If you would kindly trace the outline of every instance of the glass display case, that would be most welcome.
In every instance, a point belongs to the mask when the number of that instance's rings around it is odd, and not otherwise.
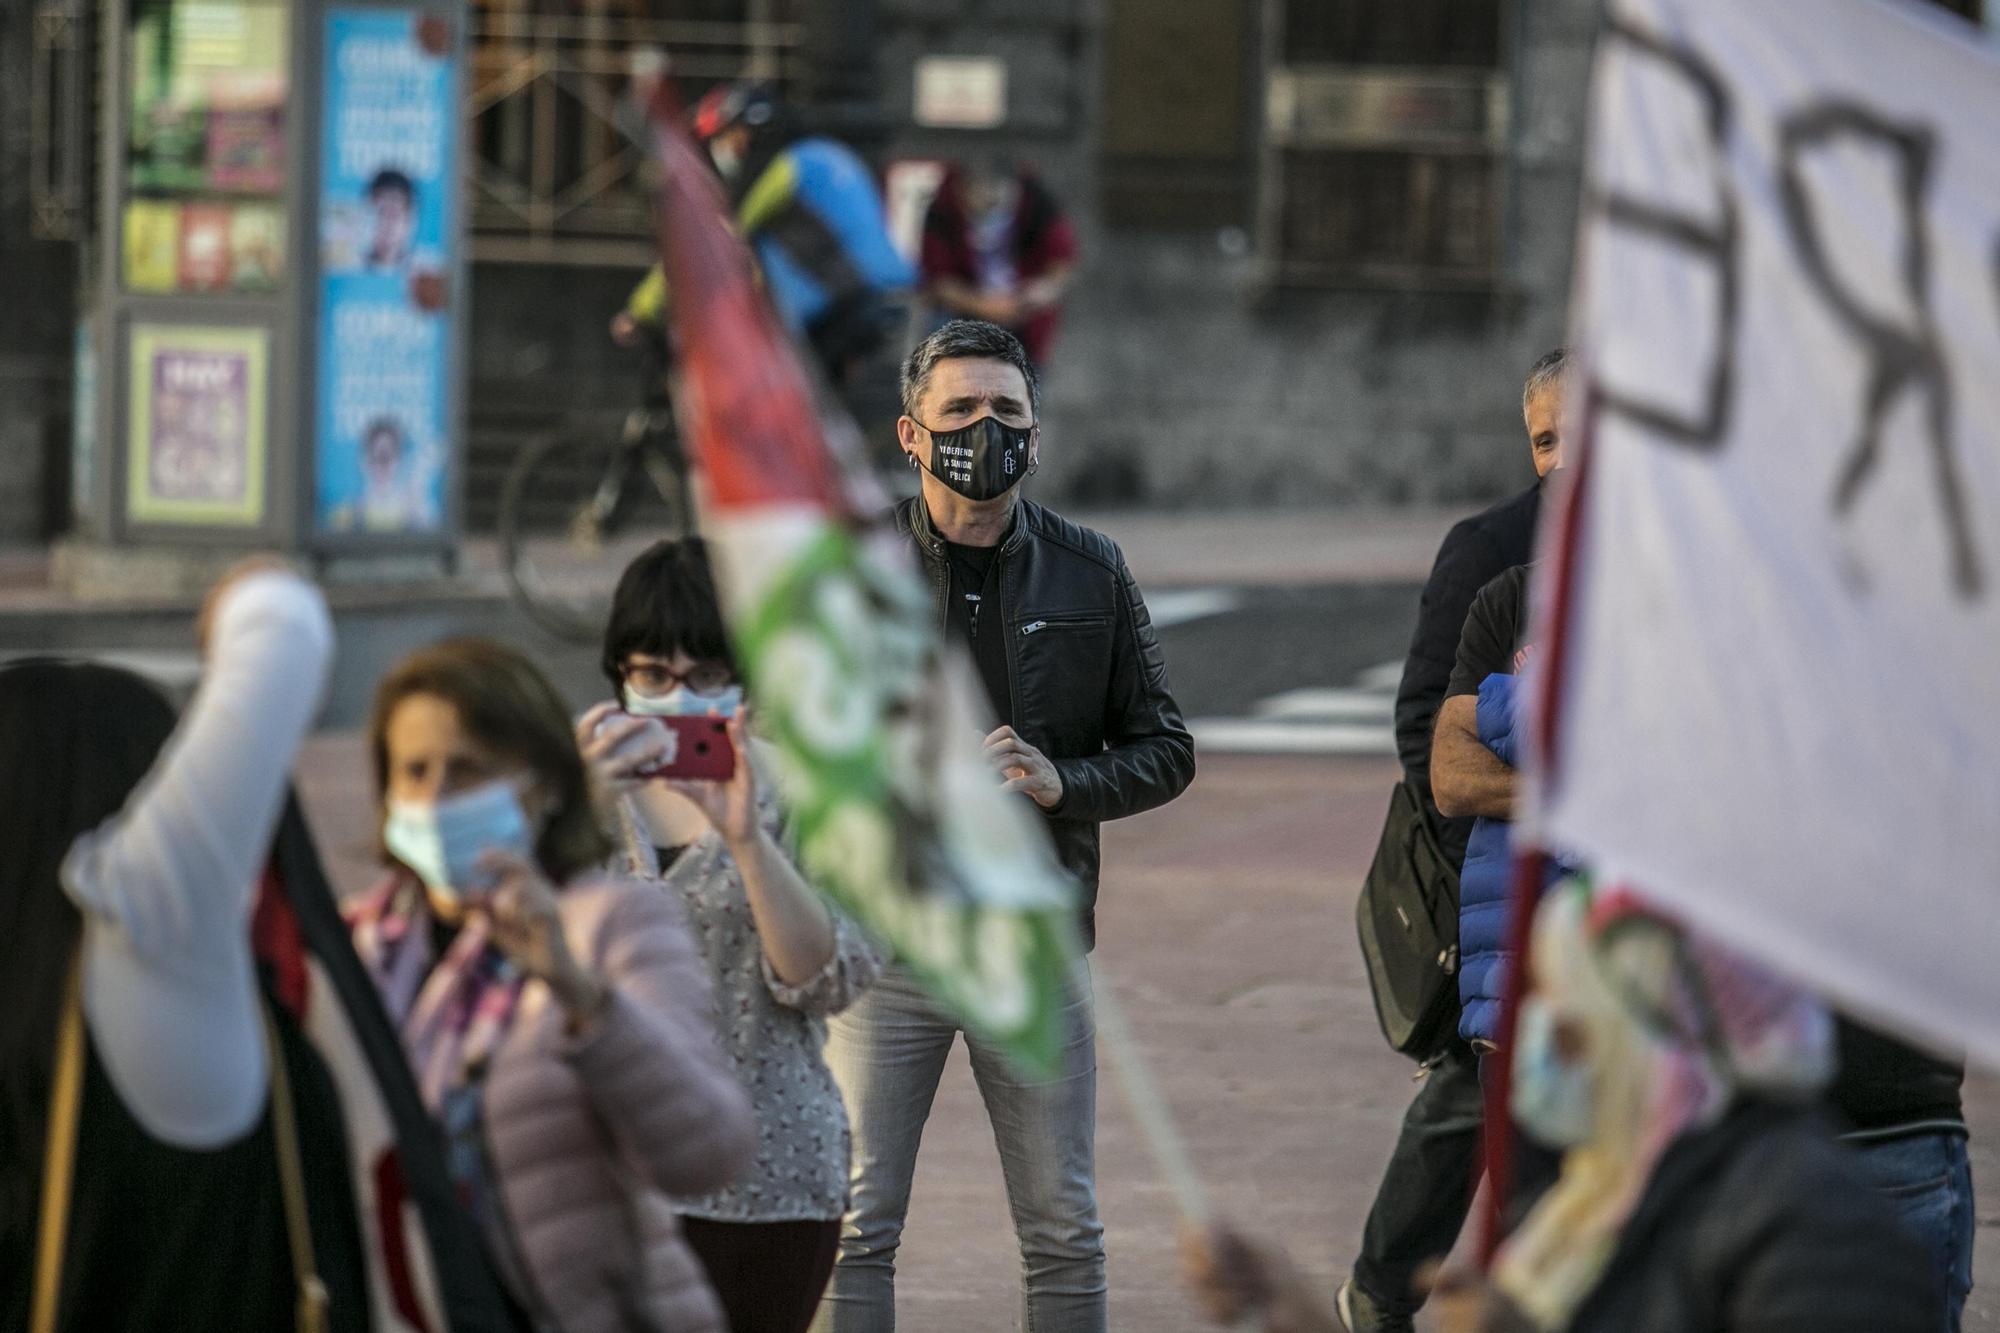
[[[283,0],[128,0],[127,66],[130,94],[124,161],[122,277],[126,290],[139,293],[268,293],[278,290],[285,272],[288,66],[290,10]]]
[[[77,436],[78,531],[94,567],[172,565],[168,552],[272,548],[327,559],[452,555],[462,500],[464,266],[459,212],[463,186],[459,73],[464,34],[457,7],[442,0],[110,0],[97,158],[101,261],[92,265],[88,335],[95,420]]]

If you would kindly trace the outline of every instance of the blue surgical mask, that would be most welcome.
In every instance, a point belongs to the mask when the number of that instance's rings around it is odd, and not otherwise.
[[[494,878],[476,868],[481,856],[490,851],[504,851],[526,858],[532,855],[534,837],[514,782],[503,778],[433,803],[390,800],[383,835],[385,847],[437,894],[455,902],[492,891]]]
[[[1555,1016],[1548,1007],[1533,995],[1523,1001],[1516,1027],[1510,1102],[1511,1113],[1527,1135],[1550,1149],[1565,1150],[1587,1143],[1595,1134],[1595,1087],[1590,1068],[1564,1060],[1557,1050]]]
[[[742,705],[743,691],[741,685],[732,685],[718,692],[710,694],[699,693],[683,685],[677,685],[663,694],[655,695],[641,694],[628,685],[623,690],[624,711],[635,716],[715,716],[726,718],[734,717]]]

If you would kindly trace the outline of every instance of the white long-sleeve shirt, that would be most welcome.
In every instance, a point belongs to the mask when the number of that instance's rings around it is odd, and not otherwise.
[[[247,576],[227,591],[214,619],[206,672],[193,701],[152,769],[117,815],[77,839],[62,865],[63,886],[83,915],[83,1011],[95,1048],[125,1105],[149,1133],[167,1143],[189,1149],[216,1148],[248,1132],[264,1106],[266,1064],[248,922],[295,757],[319,707],[334,651],[330,616],[318,589],[292,574],[274,571]]]

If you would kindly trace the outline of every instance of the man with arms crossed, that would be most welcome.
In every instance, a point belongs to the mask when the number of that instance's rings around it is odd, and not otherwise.
[[[1338,1294],[1341,1318],[1354,1333],[1406,1333],[1422,1300],[1414,1288],[1420,1270],[1449,1253],[1465,1220],[1473,1195],[1481,1122],[1481,1093],[1475,1052],[1455,1031],[1449,1043],[1428,1061],[1369,1215],[1351,1277]],[[1543,479],[1562,461],[1562,418],[1567,355],[1559,346],[1535,361],[1523,390],[1523,416],[1537,483],[1456,525],[1442,542],[1420,599],[1418,620],[1397,697],[1395,715],[1398,750],[1405,772],[1422,790],[1443,850],[1455,862],[1462,861],[1473,820],[1440,816],[1432,795],[1431,758],[1433,734],[1474,596],[1489,580],[1530,559]]]

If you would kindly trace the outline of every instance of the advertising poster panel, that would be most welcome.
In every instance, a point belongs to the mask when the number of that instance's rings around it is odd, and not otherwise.
[[[268,335],[263,329],[138,324],[132,327],[127,512],[132,522],[206,526],[255,526],[263,522],[269,349]]]
[[[123,285],[129,293],[259,295],[279,290],[283,274],[286,221],[281,200],[286,175],[287,57],[291,32],[290,7],[281,0],[133,0],[129,47],[130,116],[127,122],[122,230]]]
[[[441,18],[369,9],[335,9],[326,18],[322,163],[319,220],[322,265],[316,412],[316,528],[330,534],[423,534],[443,529],[452,441],[452,327],[449,252],[455,233],[455,145],[458,98],[449,22]]]

